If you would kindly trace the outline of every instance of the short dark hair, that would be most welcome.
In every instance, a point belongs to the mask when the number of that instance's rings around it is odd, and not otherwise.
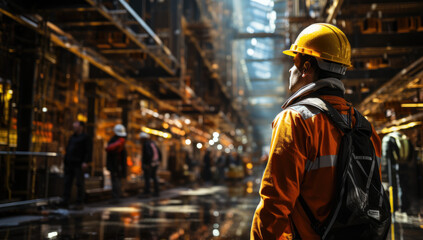
[[[78,121],[79,125],[84,128],[85,126],[85,122],[81,121]]]
[[[310,62],[311,66],[316,70],[316,73],[317,79],[330,78],[335,78],[339,80],[343,79],[345,76],[341,74],[336,73],[324,70],[320,68],[315,57],[309,55],[303,54],[301,54],[300,61],[300,68],[302,68],[302,67],[306,61]],[[301,70],[302,72],[302,69],[298,69]],[[325,61],[327,60],[322,60]]]

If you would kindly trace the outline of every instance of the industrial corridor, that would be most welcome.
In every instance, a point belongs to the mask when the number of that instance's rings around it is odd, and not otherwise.
[[[335,239],[350,240],[423,240],[423,0],[50,0],[0,0],[0,240],[64,239],[127,240],[201,240],[206,239],[249,240],[331,240]]]

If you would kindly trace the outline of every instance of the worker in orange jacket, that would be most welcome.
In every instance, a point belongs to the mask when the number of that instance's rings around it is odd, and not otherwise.
[[[344,86],[340,80],[345,74],[346,70],[350,65],[351,47],[344,33],[335,26],[324,23],[317,23],[309,26],[300,33],[295,42],[285,54],[293,57],[294,64],[290,70],[289,89],[292,94],[282,106],[284,110],[276,116],[272,124],[273,130],[268,163],[263,175],[260,192],[261,200],[254,214],[251,231],[251,239],[304,239],[309,240],[320,239],[319,235],[312,229],[310,221],[302,206],[297,200],[300,194],[308,205],[312,213],[319,222],[324,222],[334,205],[335,171],[337,152],[341,137],[341,133],[325,114],[309,106],[297,105],[291,106],[296,102],[311,95],[317,95],[328,102],[343,115],[347,116],[349,110],[354,117],[352,105],[344,99]],[[381,142],[373,127],[373,134],[371,138],[377,157],[381,158]]]

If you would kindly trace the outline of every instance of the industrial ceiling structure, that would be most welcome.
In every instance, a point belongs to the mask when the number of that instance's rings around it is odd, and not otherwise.
[[[351,44],[353,67],[348,70],[344,82],[346,89],[346,98],[356,106],[368,118],[372,121],[379,133],[384,133],[390,127],[415,121],[409,127],[420,123],[422,105],[417,104],[422,101],[421,83],[422,79],[423,45],[422,39],[423,35],[423,1],[403,1],[381,0],[368,1],[356,0],[310,0],[306,1],[284,0],[267,1],[263,0],[251,0],[245,8],[243,14],[234,14],[239,19],[245,18],[244,31],[242,35],[247,40],[244,57],[248,71],[245,78],[251,89],[249,99],[252,121],[261,134],[263,146],[270,142],[270,129],[269,125],[273,118],[280,110],[281,103],[287,97],[288,71],[292,64],[291,58],[281,55],[282,49],[288,49],[300,31],[309,25],[316,22],[326,22],[336,25],[345,32]],[[260,21],[265,15],[269,23],[261,25]],[[263,74],[259,78],[256,73]]]
[[[195,124],[217,129],[240,142],[246,142],[245,135],[253,148],[268,145],[271,137],[271,123],[288,95],[287,89],[291,59],[281,53],[295,40],[299,32],[311,23],[324,22],[335,24],[345,32],[351,43],[353,67],[348,71],[344,83],[346,87],[346,97],[373,122],[378,130],[397,124],[400,118],[404,122],[421,119],[419,105],[403,105],[422,102],[423,48],[423,2],[416,0],[405,1],[383,0],[366,1],[362,0],[188,0],[179,1],[167,0],[142,1],[129,0],[69,0],[55,1],[47,0],[31,1],[21,0],[13,1],[1,0],[0,5],[0,14],[11,21],[37,33],[45,44],[41,55],[50,64],[56,64],[57,57],[52,46],[64,49],[81,59],[89,65],[89,76],[84,80],[97,83],[96,94],[101,95],[110,92],[116,81],[130,88],[121,91],[118,86],[116,96],[150,100],[160,112],[173,114],[192,119]]]

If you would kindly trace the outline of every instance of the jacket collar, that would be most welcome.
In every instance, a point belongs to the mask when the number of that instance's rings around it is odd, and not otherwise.
[[[288,98],[282,106],[283,109],[285,109],[299,98],[307,95],[320,89],[325,87],[330,88],[338,89],[342,91],[344,94],[345,90],[343,83],[339,80],[335,78],[323,78],[325,79],[320,79],[316,81],[306,85],[301,88]]]

